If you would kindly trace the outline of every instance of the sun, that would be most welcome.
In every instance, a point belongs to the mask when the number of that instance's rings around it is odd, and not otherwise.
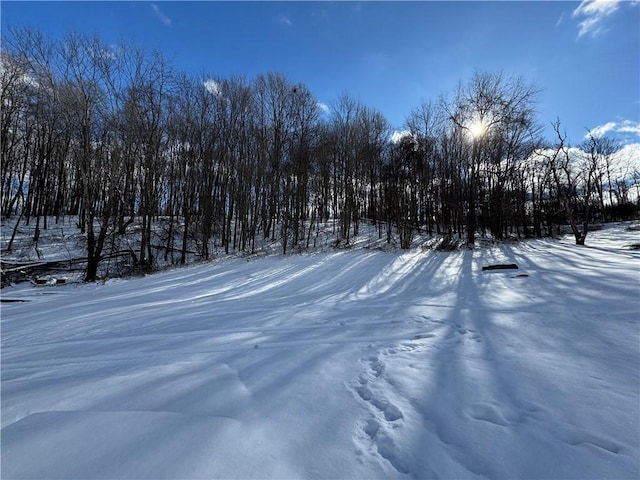
[[[477,139],[481,137],[486,133],[487,129],[487,125],[482,118],[475,118],[468,124],[467,128],[470,134],[473,139]]]

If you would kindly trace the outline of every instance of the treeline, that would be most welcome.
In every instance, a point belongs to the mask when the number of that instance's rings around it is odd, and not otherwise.
[[[1,90],[2,216],[35,223],[35,243],[48,218],[74,216],[87,241],[87,280],[95,280],[101,260],[134,223],[139,226],[139,246],[131,253],[137,265],[152,267],[157,254],[187,262],[189,248],[196,244],[199,257],[209,259],[212,241],[228,251],[255,251],[259,239],[280,240],[284,254],[291,248],[308,247],[319,225],[332,219],[338,243],[349,243],[363,221],[372,222],[390,242],[395,234],[406,249],[417,230],[473,243],[478,232],[496,237],[549,234],[557,224],[571,223],[578,243],[585,241],[588,222],[597,217],[629,215],[636,210],[629,197],[630,175],[616,176],[611,163],[618,146],[608,139],[591,137],[581,149],[571,149],[558,121],[555,125],[558,138],[550,143],[541,138],[535,107],[539,91],[522,79],[480,72],[449,96],[417,107],[407,118],[406,131],[395,139],[384,115],[345,93],[327,112],[303,83],[294,83],[279,73],[266,73],[255,78],[196,76],[181,72],[159,52],[147,52],[129,45],[109,46],[97,38],[73,33],[57,42],[32,29],[10,30],[2,41],[0,72]],[[167,230],[160,249],[153,241],[154,226],[161,217]]]

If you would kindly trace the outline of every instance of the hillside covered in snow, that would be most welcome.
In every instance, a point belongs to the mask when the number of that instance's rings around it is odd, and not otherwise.
[[[334,250],[299,255],[234,258],[133,279],[49,287],[20,284],[2,289],[1,328],[1,478],[163,479],[230,478],[501,478],[632,479],[640,477],[640,251],[622,247],[639,243],[640,233],[620,225],[589,234],[589,246],[577,247],[572,240],[535,240],[453,252],[441,252],[417,248],[395,253],[373,249]],[[483,271],[482,266],[515,262],[517,270]]]

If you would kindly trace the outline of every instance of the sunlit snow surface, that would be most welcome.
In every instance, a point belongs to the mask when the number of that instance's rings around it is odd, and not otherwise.
[[[23,303],[1,303],[2,478],[97,479],[296,478],[627,478],[640,477],[640,254],[621,246],[640,242],[640,233],[619,227],[589,234],[587,247],[576,247],[569,241],[539,240],[451,254],[418,249],[404,253],[361,250],[226,261],[134,279],[95,284],[37,288],[22,286],[2,289],[2,298],[31,300]],[[498,262],[518,263],[520,270],[482,272],[482,266]]]

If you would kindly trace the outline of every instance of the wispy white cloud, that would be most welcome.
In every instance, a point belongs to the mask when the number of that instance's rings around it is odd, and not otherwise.
[[[329,106],[326,104],[322,102],[317,102],[317,105],[323,114],[329,114],[330,110]]]
[[[207,91],[212,94],[216,96],[222,95],[221,94],[221,88],[219,83],[212,79],[208,79],[204,82],[204,86]]]
[[[151,3],[150,5],[157,17],[165,26],[170,27],[172,26],[172,21],[170,17],[163,13],[160,9],[155,3]]]
[[[617,131],[625,133],[632,133],[637,135],[640,136],[640,122],[636,122],[628,120],[624,120],[619,126],[617,130]]]
[[[595,127],[585,134],[585,138],[589,138],[592,134],[595,137],[601,137],[608,133],[616,128],[616,122],[607,122],[607,123]]]
[[[636,135],[640,138],[640,122],[628,120],[625,120],[621,122],[608,122],[590,129],[584,137],[588,139],[591,134],[595,137],[601,137],[610,132],[617,133],[623,133]]]
[[[581,19],[579,26],[578,38],[587,35],[594,37],[601,33],[603,30],[602,22],[617,10],[622,0],[583,0],[577,8],[572,12],[572,18]]]
[[[390,139],[392,143],[396,143],[400,142],[401,139],[411,134],[411,132],[407,130],[403,130],[399,131],[400,130],[394,130],[394,131],[391,135]]]
[[[280,15],[278,19],[279,23],[280,23],[289,27],[293,25],[293,23],[291,19],[287,16],[283,14],[281,15]]]

